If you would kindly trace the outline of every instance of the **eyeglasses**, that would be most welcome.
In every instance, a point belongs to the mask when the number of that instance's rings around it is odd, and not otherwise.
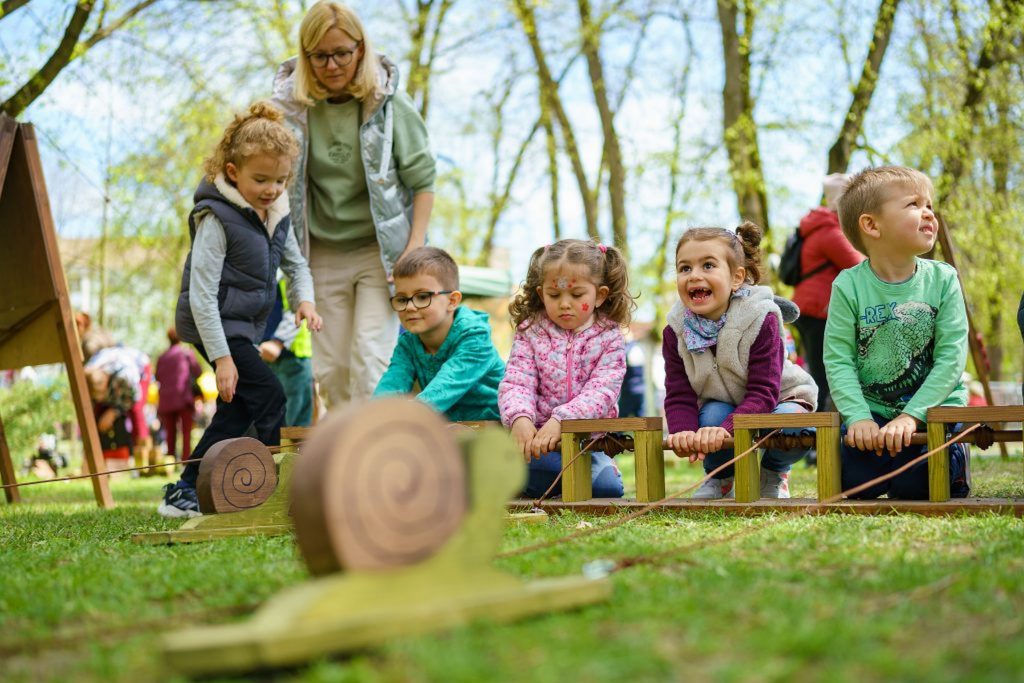
[[[397,312],[402,312],[407,310],[408,305],[411,301],[415,310],[419,310],[430,306],[435,295],[451,294],[453,290],[442,290],[431,292],[428,291],[415,293],[412,297],[408,297],[397,295],[390,298],[391,307]]]
[[[325,68],[332,59],[339,68],[349,65],[352,61],[354,55],[361,45],[360,40],[352,50],[342,50],[330,53],[316,52],[306,54],[314,68]]]

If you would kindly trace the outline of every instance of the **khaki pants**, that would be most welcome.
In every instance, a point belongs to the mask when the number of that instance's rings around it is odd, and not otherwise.
[[[323,317],[323,330],[312,335],[314,374],[319,384],[321,395],[330,411],[365,399],[371,395],[387,367],[397,339],[399,321],[389,302],[390,292],[378,245],[374,243],[353,251],[341,250],[321,242],[310,241],[310,266],[314,282],[317,312]]]

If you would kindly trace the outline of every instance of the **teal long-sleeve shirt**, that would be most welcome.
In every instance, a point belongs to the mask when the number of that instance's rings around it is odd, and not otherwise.
[[[453,421],[484,420],[500,420],[496,392],[504,373],[504,364],[492,343],[488,314],[460,306],[455,310],[453,323],[445,340],[435,354],[429,354],[415,334],[408,333],[400,335],[388,368],[375,389],[374,396],[410,393],[415,381],[422,388],[416,398],[433,407]]]
[[[833,285],[825,331],[824,360],[833,401],[847,424],[871,418],[871,412],[890,420],[903,412],[924,422],[927,409],[936,406],[966,406],[967,393],[961,379],[966,363],[968,340],[968,325],[964,300],[955,270],[947,264],[918,258],[914,275],[902,283],[889,283],[877,278],[868,260],[839,274]]]

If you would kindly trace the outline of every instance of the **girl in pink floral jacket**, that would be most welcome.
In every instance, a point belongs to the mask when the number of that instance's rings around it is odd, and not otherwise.
[[[622,326],[627,325],[635,304],[628,290],[627,265],[618,249],[579,240],[563,240],[538,250],[532,255],[526,281],[510,306],[511,318],[517,330],[497,399],[503,423],[508,426],[530,467],[526,496],[542,496],[562,468],[560,452],[553,452],[561,440],[560,420],[609,418],[618,416],[617,404],[626,367]],[[622,478],[610,457],[602,453],[591,453],[594,497],[622,497]]]

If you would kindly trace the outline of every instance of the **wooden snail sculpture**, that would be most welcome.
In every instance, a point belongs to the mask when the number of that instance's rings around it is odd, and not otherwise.
[[[607,578],[564,577],[525,583],[491,566],[506,527],[505,502],[522,487],[526,469],[517,448],[502,428],[452,431],[442,417],[420,402],[402,398],[388,398],[351,408],[320,423],[295,460],[290,483],[289,501],[298,546],[313,578],[270,599],[246,622],[191,629],[164,637],[163,648],[169,662],[184,674],[211,674],[296,664],[321,655],[376,645],[394,637],[437,630],[479,618],[506,621],[555,610],[568,609],[608,598],[612,587]]]
[[[244,437],[222,441],[212,446],[202,459],[199,469],[196,486],[200,509],[203,514],[236,512],[253,508],[265,503],[277,489],[278,481],[277,466],[269,449],[261,442],[253,438]]]

